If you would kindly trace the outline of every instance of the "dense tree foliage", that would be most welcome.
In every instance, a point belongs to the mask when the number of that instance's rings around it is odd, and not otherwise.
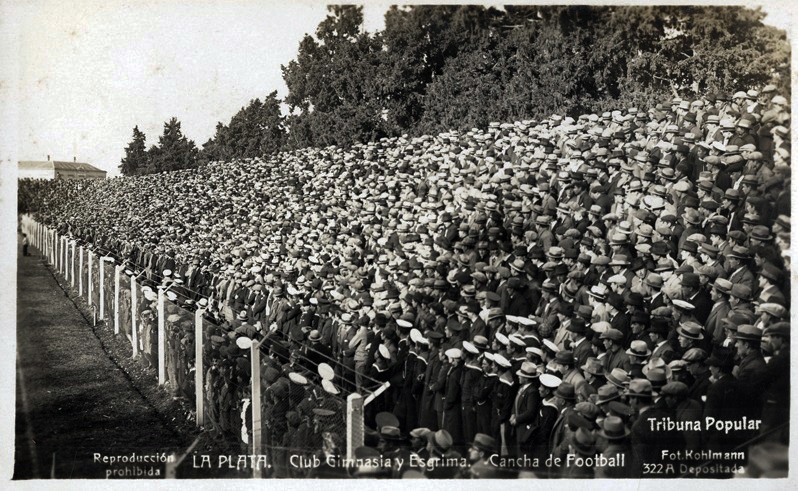
[[[256,99],[250,101],[249,105],[240,109],[233,117],[228,125],[217,123],[215,136],[204,145],[202,158],[206,160],[226,160],[236,158],[254,158],[279,151],[282,146],[285,133],[284,123],[280,108],[280,101],[277,96],[277,92],[273,91],[263,101]]]
[[[123,175],[138,175],[192,168],[197,166],[198,149],[193,141],[188,139],[182,134],[181,123],[174,117],[164,124],[164,132],[159,138],[158,144],[152,146],[144,152],[146,137],[136,126],[133,132],[133,139],[126,149],[126,155],[122,160],[120,168]]]
[[[500,8],[471,5],[427,5],[392,7],[385,14],[385,29],[374,33],[364,32],[361,6],[328,6],[328,16],[320,23],[314,35],[306,35],[300,43],[296,59],[281,67],[289,93],[282,102],[273,91],[262,103],[258,98],[239,111],[227,125],[218,123],[215,135],[203,147],[200,161],[263,156],[283,149],[347,144],[403,134],[413,135],[484,126],[490,122],[545,118],[553,113],[572,115],[631,106],[648,107],[676,95],[689,98],[713,92],[733,92],[775,83],[781,94],[790,97],[790,47],[785,32],[763,24],[764,12],[743,7],[685,6],[508,6]],[[169,170],[173,162],[152,148],[148,170]],[[281,102],[289,111],[284,118],[280,112]]]
[[[147,159],[146,138],[145,134],[138,129],[136,125],[133,130],[133,135],[132,140],[125,149],[125,157],[121,160],[120,171],[123,175],[128,176],[139,174],[141,170],[147,167]]]

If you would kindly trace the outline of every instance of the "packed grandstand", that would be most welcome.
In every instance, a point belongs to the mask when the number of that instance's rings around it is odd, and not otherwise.
[[[743,469],[751,475],[780,475],[786,468],[789,414],[790,200],[790,139],[788,101],[770,87],[694,99],[667,98],[655,107],[492,124],[486,129],[387,139],[347,147],[307,148],[258,159],[210,163],[196,169],[99,181],[20,181],[20,196],[35,219],[126,263],[151,286],[172,284],[179,304],[190,311],[201,305],[218,331],[207,348],[218,362],[248,381],[247,351],[234,348],[237,336],[262,340],[270,353],[261,360],[266,446],[300,451],[319,466],[295,466],[288,452],[275,452],[274,476],[340,476],[341,436],[325,430],[340,426],[343,413],[331,400],[391,383],[367,406],[365,445],[358,450],[357,474],[372,477],[503,477],[511,474],[544,477],[660,477],[686,475],[728,477]],[[252,429],[242,412],[245,394],[237,392],[214,422],[231,440]],[[333,383],[318,374],[321,363],[334,369]],[[411,456],[434,465],[412,467]]]

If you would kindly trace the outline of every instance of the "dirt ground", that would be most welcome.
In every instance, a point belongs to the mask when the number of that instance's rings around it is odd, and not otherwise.
[[[228,454],[227,443],[210,441],[193,423],[193,415],[186,401],[175,400],[165,391],[158,387],[154,370],[145,368],[125,354],[125,340],[115,337],[112,330],[103,325],[92,326],[90,310],[69,286],[60,284],[40,252],[31,246],[31,256],[22,256],[20,245],[18,256],[16,436],[14,479],[59,478],[163,478],[166,470],[163,457],[173,453],[182,454],[199,437],[194,454]],[[176,473],[178,477],[247,477],[233,472],[217,471],[209,475],[206,470],[201,476],[191,468],[190,455]]]

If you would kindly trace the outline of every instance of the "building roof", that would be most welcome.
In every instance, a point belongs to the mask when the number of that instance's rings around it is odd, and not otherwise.
[[[66,170],[86,172],[99,172],[106,173],[106,171],[97,168],[91,164],[80,162],[56,161],[19,161],[19,168],[32,170],[36,169],[45,170],[53,169],[57,170]]]

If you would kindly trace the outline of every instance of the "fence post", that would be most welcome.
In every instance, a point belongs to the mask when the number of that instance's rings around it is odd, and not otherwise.
[[[120,286],[121,265],[117,265],[119,266],[115,266],[115,277],[114,300],[114,334],[117,335],[119,334],[119,308]]]
[[[62,275],[65,281],[68,281],[68,273],[69,261],[68,254],[69,250],[67,237],[62,237],[62,247],[63,251],[62,268]]]
[[[107,257],[103,256],[104,257],[100,257],[99,266],[99,290],[99,314],[100,318],[104,320],[104,295],[105,291],[104,272],[105,267],[104,267]]]
[[[135,275],[131,275],[131,314],[132,332],[133,358],[138,357],[138,344],[137,321],[137,283],[137,279]]]
[[[87,274],[88,280],[88,304],[90,307],[93,303],[93,283],[92,279],[93,267],[93,252],[88,248],[88,276]]]
[[[79,296],[83,296],[83,270],[84,264],[83,266],[84,246],[82,245],[80,246],[79,271],[79,278],[78,282],[79,288]]]
[[[204,426],[204,374],[203,351],[203,309],[198,309],[195,314],[195,396],[196,418],[197,427]]]
[[[165,289],[159,285],[158,290],[157,306],[158,320],[158,385],[163,386],[165,382],[166,371],[165,370],[165,322],[164,313]]]
[[[74,240],[71,245],[71,256],[69,276],[70,278],[72,287],[76,286],[75,270],[76,268],[76,250],[77,244]]]
[[[261,455],[262,441],[262,432],[261,395],[261,384],[260,380],[261,376],[260,365],[260,347],[261,343],[257,340],[253,340],[251,346],[251,395],[253,448],[252,453],[257,455]],[[253,478],[261,478],[262,474],[261,465],[253,465]]]
[[[354,450],[358,447],[362,446],[364,442],[364,423],[363,419],[364,407],[364,399],[360,394],[352,393],[347,398],[346,423],[347,439],[347,459],[355,459]]]

